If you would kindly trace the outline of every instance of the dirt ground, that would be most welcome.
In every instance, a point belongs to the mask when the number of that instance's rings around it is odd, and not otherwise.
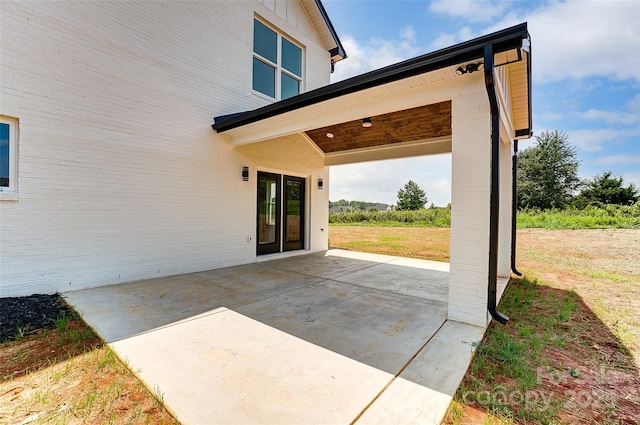
[[[25,336],[15,335],[13,340],[0,344],[0,424],[170,424],[177,423],[162,405],[161,394],[152,394],[81,320],[74,318],[49,330],[51,320],[43,320],[38,324],[21,311],[3,313],[15,322],[18,318],[31,321],[29,334]],[[5,300],[4,307],[18,307],[28,305],[25,311],[33,311],[39,305],[36,299]],[[57,317],[58,313],[45,306],[45,310]]]
[[[549,286],[576,291],[588,307],[601,318],[633,353],[636,364],[640,369],[640,295],[640,229],[547,230],[543,229],[524,229],[518,231],[517,267],[523,272],[539,279]]]

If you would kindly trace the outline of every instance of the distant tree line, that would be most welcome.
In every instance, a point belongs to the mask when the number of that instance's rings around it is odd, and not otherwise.
[[[329,201],[329,208],[342,207],[350,207],[355,210],[366,211],[372,208],[375,208],[377,204],[376,202],[352,201],[342,199],[338,201]]]
[[[396,206],[391,206],[392,209],[412,211],[417,210],[424,209],[428,199],[425,192],[414,181],[410,180],[397,193],[398,200]],[[329,209],[336,209],[341,208],[342,213],[350,210],[363,211],[377,211],[379,205],[387,206],[387,204],[373,202],[355,201],[350,201],[343,199],[337,201],[329,201]]]
[[[589,179],[580,179],[578,175],[579,163],[576,149],[570,145],[567,135],[561,131],[546,131],[535,137],[535,144],[522,151],[518,157],[517,185],[518,193],[518,209],[536,209],[545,210],[571,208],[583,209],[590,206],[603,207],[610,205],[632,206],[640,201],[640,193],[634,184],[625,185],[622,177],[614,175],[611,171],[606,171]],[[425,192],[414,181],[410,180],[398,192],[396,210],[401,211],[414,211],[424,209],[428,200]],[[342,200],[329,203],[329,208],[345,207],[344,213],[350,210],[363,211],[377,210],[375,202],[352,201]],[[432,203],[431,208],[436,208]]]
[[[518,187],[518,208],[523,209],[527,208],[548,209],[572,207],[581,209],[591,205],[599,206],[606,205],[632,205],[639,201],[640,196],[636,187],[632,184],[625,186],[622,177],[613,175],[611,171],[606,171],[601,175],[597,175],[591,179],[581,180],[578,176],[579,163],[576,149],[569,144],[568,136],[562,131],[545,132],[536,137],[536,144],[522,151],[518,157],[517,183]]]

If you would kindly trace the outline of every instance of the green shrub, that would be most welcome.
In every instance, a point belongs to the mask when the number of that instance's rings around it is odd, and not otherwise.
[[[518,228],[575,229],[604,228],[640,228],[640,202],[630,206],[618,205],[591,204],[582,209],[577,209],[573,207],[569,207],[565,209],[551,209],[547,210],[533,209],[524,209],[518,212],[517,217],[517,222]]]
[[[591,204],[582,209],[571,207],[564,209],[553,209],[543,210],[535,208],[523,209],[517,213],[517,228],[577,229],[604,228],[640,228],[640,202],[630,206],[617,205]],[[437,208],[432,208],[409,211],[405,210],[379,211],[375,210],[363,211],[357,210],[329,214],[329,223],[333,225],[429,227],[448,228],[451,223],[451,208]]]

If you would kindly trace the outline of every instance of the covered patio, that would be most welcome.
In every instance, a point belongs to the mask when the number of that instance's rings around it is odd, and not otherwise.
[[[447,319],[449,264],[436,262],[335,250],[227,268],[65,293],[66,299],[105,340],[124,362],[159,396],[182,424],[223,423],[439,423],[472,357],[473,342],[481,339],[485,328]]]

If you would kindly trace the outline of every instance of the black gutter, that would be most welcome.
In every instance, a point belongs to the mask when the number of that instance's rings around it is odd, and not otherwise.
[[[511,241],[511,261],[510,263],[512,272],[519,277],[523,274],[516,269],[516,245],[517,207],[517,178],[518,156],[518,142],[517,138],[514,142],[514,150],[512,158],[512,218]]]
[[[332,58],[336,55],[340,56],[342,58],[340,60],[348,58],[345,51],[329,17],[321,1],[322,0],[315,0],[316,5],[326,24],[335,42],[337,47],[329,50]],[[336,62],[332,59],[332,63]]]
[[[494,54],[514,49],[521,48],[523,39],[528,37],[527,24],[523,23],[518,25],[484,36],[392,65],[301,94],[228,119],[214,118],[213,129],[220,133],[229,130],[308,106],[328,100],[363,90],[447,67],[482,58],[484,54],[484,45],[492,44]]]
[[[487,307],[489,312],[494,319],[504,325],[510,318],[497,310],[497,283],[499,212],[499,173],[500,141],[499,128],[500,130],[500,112],[495,87],[494,62],[494,56],[493,45],[489,43],[484,46],[484,68],[485,84],[490,104],[491,120],[491,179],[490,202],[490,220],[488,294]]]

